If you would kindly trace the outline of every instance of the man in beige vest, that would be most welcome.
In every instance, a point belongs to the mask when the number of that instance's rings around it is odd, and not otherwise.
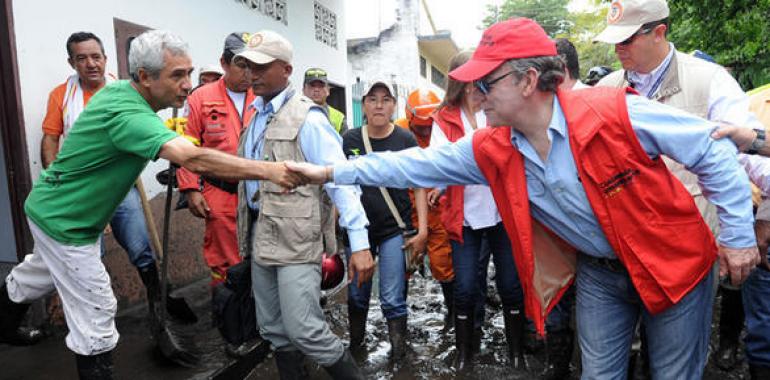
[[[596,86],[631,86],[642,95],[709,120],[762,130],[762,125],[749,110],[749,99],[732,76],[721,66],[676,50],[673,44],[666,39],[670,28],[669,9],[666,0],[614,0],[611,5],[607,17],[607,27],[593,40],[614,45],[616,54],[623,68],[604,77]],[[682,165],[664,157],[669,168],[682,182],[691,193],[704,218],[715,234],[720,233],[715,208],[703,195],[695,175],[686,170]],[[762,162],[762,157],[742,155],[738,159],[746,169],[752,181],[761,186],[770,166]],[[734,336],[736,342],[720,341],[720,348],[716,354],[718,366],[730,366],[734,361],[738,334],[719,334],[725,338],[729,335]],[[731,231],[722,231],[722,235],[734,233]],[[666,129],[677,126],[660,126]]]
[[[282,379],[307,378],[303,363],[305,355],[325,368],[334,379],[363,379],[361,371],[338,337],[334,335],[327,324],[320,305],[321,285],[321,260],[323,252],[336,253],[332,200],[339,210],[341,227],[347,231],[352,251],[350,262],[349,279],[357,275],[359,285],[371,278],[374,264],[369,249],[367,228],[368,221],[354,188],[350,186],[310,185],[299,187],[289,192],[267,181],[244,181],[239,184],[238,227],[239,249],[244,257],[251,257],[252,284],[261,336],[274,346],[276,363]],[[330,124],[325,109],[291,87],[289,80],[292,70],[292,46],[284,37],[267,30],[252,34],[244,49],[235,55],[247,60],[254,77],[253,88],[256,98],[250,106],[256,111],[246,130],[241,136],[238,154],[251,159],[269,161],[293,161],[327,164],[345,161],[340,137]]]

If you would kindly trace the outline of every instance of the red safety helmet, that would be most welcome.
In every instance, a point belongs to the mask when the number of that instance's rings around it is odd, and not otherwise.
[[[327,290],[332,289],[338,286],[343,281],[345,272],[344,263],[339,254],[331,255],[323,252],[322,259],[322,269],[321,290]]]

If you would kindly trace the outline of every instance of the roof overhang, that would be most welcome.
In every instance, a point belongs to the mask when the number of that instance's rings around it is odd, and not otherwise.
[[[417,37],[418,41],[418,46],[420,54],[432,62],[436,68],[446,74],[447,72],[450,59],[460,51],[456,44],[452,39],[450,31],[439,31],[435,34],[431,35],[422,35]]]

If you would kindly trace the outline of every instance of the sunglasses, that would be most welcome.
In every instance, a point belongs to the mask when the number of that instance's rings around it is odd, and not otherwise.
[[[488,95],[491,91],[493,85],[509,75],[513,74],[516,70],[512,70],[507,73],[500,76],[494,79],[488,80],[481,79],[474,82],[475,87],[484,95]]]
[[[644,35],[651,33],[654,30],[657,25],[656,25],[645,28],[642,28],[638,31],[625,40],[617,44],[617,45],[624,46],[631,45],[629,44],[633,43],[637,36]]]

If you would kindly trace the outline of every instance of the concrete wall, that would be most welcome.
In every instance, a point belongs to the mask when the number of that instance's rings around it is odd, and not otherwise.
[[[369,42],[364,43],[348,51],[348,63],[349,91],[348,108],[352,110],[352,98],[370,83],[376,80],[386,80],[398,86],[399,97],[395,118],[403,117],[405,101],[408,93],[418,88],[425,88],[435,91],[439,96],[443,96],[444,90],[432,84],[430,80],[430,61],[428,61],[428,73],[426,79],[420,75],[419,49],[417,40],[417,36],[420,30],[420,15],[422,10],[420,0],[396,0],[389,3],[393,7],[389,9],[380,4],[381,12],[386,13],[380,18],[390,20],[389,13],[394,12],[396,17],[393,25],[385,25],[383,30]],[[358,78],[364,84],[355,86]]]
[[[41,126],[49,91],[58,84],[63,83],[72,71],[66,61],[65,41],[72,32],[84,30],[97,34],[104,42],[107,58],[107,71],[117,73],[113,17],[152,28],[169,30],[179,35],[190,44],[193,62],[197,67],[218,62],[225,36],[234,31],[254,32],[263,29],[271,29],[284,35],[294,44],[295,72],[291,80],[300,85],[303,72],[308,66],[321,66],[327,70],[331,81],[342,84],[346,83],[346,60],[343,0],[319,0],[319,3],[337,14],[338,41],[336,49],[315,40],[314,17],[314,2],[310,0],[287,0],[288,26],[245,6],[250,0],[110,0],[26,1],[16,0],[13,4],[22,103],[23,103],[31,172],[33,178],[37,178],[41,169],[39,144],[42,136]],[[166,163],[149,164],[143,176],[148,192],[153,196],[162,190],[151,178],[159,169],[167,167]],[[161,112],[162,117],[169,117],[170,112]]]
[[[49,93],[52,88],[65,81],[72,71],[67,62],[65,43],[69,35],[76,31],[91,31],[103,40],[107,57],[107,72],[117,73],[117,63],[113,17],[151,28],[169,30],[179,35],[190,44],[192,62],[197,67],[218,62],[225,36],[232,32],[253,32],[264,29],[274,30],[288,38],[294,46],[294,72],[292,82],[301,86],[304,70],[311,66],[321,66],[328,70],[330,81],[346,84],[345,14],[342,0],[317,0],[320,4],[337,14],[337,49],[315,40],[314,0],[287,0],[287,25],[248,7],[255,0],[99,0],[37,1],[13,0],[13,10],[22,102],[32,178],[36,179],[41,169],[39,147],[42,135],[41,126]],[[200,254],[203,235],[203,222],[191,216],[187,210],[173,213],[171,250],[176,256],[172,262],[172,279],[182,284],[205,277],[208,273]],[[143,298],[144,289],[122,250],[108,235],[105,242],[107,250],[105,261],[121,306],[127,305]],[[165,160],[149,164],[141,178],[150,197],[159,232],[162,225],[163,188],[155,181],[155,173],[169,166]],[[170,117],[170,111],[159,112],[162,118]]]

